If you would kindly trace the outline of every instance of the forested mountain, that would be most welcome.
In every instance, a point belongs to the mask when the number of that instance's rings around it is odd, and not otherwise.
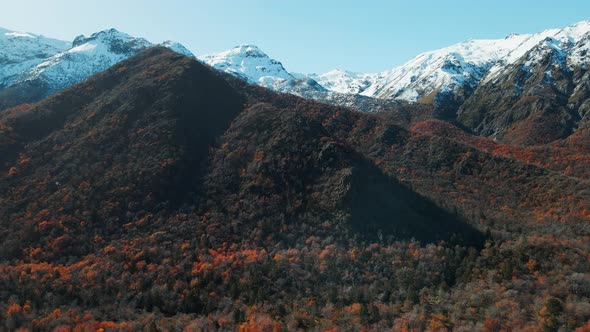
[[[398,103],[380,104],[389,111],[368,113],[274,92],[218,71],[189,57],[155,46],[42,101],[0,111],[0,320],[4,329],[200,330],[315,330],[342,329],[466,331],[582,329],[590,319],[590,297],[588,164],[579,139],[562,140],[542,147],[511,146],[469,133],[451,123],[438,120],[433,106]]]

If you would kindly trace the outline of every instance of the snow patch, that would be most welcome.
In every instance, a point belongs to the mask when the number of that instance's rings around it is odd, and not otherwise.
[[[21,32],[8,32],[4,34],[7,36],[13,37],[17,37],[34,38],[36,37],[32,35],[27,33]]]

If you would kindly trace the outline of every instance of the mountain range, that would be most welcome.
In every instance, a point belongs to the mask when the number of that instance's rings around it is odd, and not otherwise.
[[[520,287],[540,302],[553,283],[567,277],[584,289],[587,222],[590,200],[586,185],[589,164],[575,149],[554,146],[541,151],[497,144],[488,139],[467,134],[449,123],[434,119],[426,110],[402,105],[387,112],[369,113],[320,103],[258,87],[163,47],[150,48],[42,101],[0,111],[0,300],[8,330],[22,325],[52,330],[61,326],[108,326],[122,328],[128,319],[169,329],[198,319],[194,329],[230,329],[234,325],[315,328],[334,326],[398,330],[409,324],[434,324],[438,321],[467,328],[482,323],[478,314],[466,315],[461,299],[471,295],[473,286],[481,288],[494,302],[517,301],[506,309],[479,303],[478,307],[501,320],[518,319],[517,327],[531,323],[531,299],[494,291],[499,287]],[[566,300],[572,327],[584,323],[584,304],[590,294],[583,291]],[[317,318],[296,318],[314,300],[312,307],[327,310]],[[440,303],[422,303],[418,294],[440,297]],[[341,312],[355,303],[367,308],[349,315]],[[538,275],[553,281],[542,285],[527,280]],[[424,316],[413,321],[412,310]],[[527,268],[521,261],[537,260]],[[546,155],[558,157],[560,162],[552,162]],[[68,314],[56,316],[54,307]],[[410,311],[397,310],[401,302]],[[559,310],[556,321],[564,321]]]
[[[218,69],[236,75],[247,76],[247,80],[275,90],[331,103],[349,106],[366,111],[373,111],[338,95],[343,94],[360,96],[383,100],[393,100],[433,105],[439,118],[459,123],[471,131],[507,142],[530,145],[547,143],[568,137],[580,127],[584,127],[588,105],[577,102],[587,92],[588,40],[590,36],[590,22],[585,21],[560,29],[553,29],[533,34],[514,34],[498,40],[471,40],[437,50],[420,54],[401,66],[380,73],[366,74],[354,73],[343,70],[335,70],[324,74],[300,75],[289,73],[277,62],[258,50],[255,63],[246,53],[240,53],[241,47],[213,56],[204,56],[198,58]],[[280,74],[274,76],[266,69],[271,67],[270,62],[279,69]],[[552,105],[552,114],[546,112],[547,105]],[[228,63],[240,65],[229,69]],[[260,59],[265,59],[267,64],[261,65]],[[546,126],[556,126],[552,130]]]
[[[25,102],[37,101],[67,87],[82,81],[90,76],[138,53],[138,52],[155,45],[142,38],[137,38],[113,29],[101,31],[88,36],[80,35],[71,42],[60,41],[29,33],[17,32],[1,29],[0,35],[2,67],[0,71],[0,92],[4,97],[4,103],[0,102],[0,108],[13,106]],[[191,52],[178,43],[166,41],[162,45],[182,54],[193,56]]]
[[[0,98],[0,330],[79,331],[235,331],[314,330],[435,331],[585,331],[590,325],[590,172],[589,79],[587,71],[588,23],[582,22],[567,28],[495,41],[470,41],[418,56],[405,65],[381,74],[360,74],[339,70],[317,75],[292,74],[254,45],[244,45],[219,54],[196,57],[181,45],[169,41],[160,45],[110,29],[66,43],[27,33],[3,30],[1,57],[7,63]]]
[[[569,137],[580,127],[584,127],[588,105],[575,102],[588,91],[586,74],[588,43],[590,36],[590,22],[584,21],[561,29],[552,29],[533,34],[514,34],[500,40],[471,40],[437,50],[420,54],[401,66],[379,73],[355,73],[340,69],[321,74],[301,74],[289,72],[280,61],[273,59],[254,45],[242,45],[221,53],[198,56],[199,61],[249,82],[278,91],[369,112],[387,110],[392,102],[432,105],[438,118],[455,122],[478,134],[520,144],[542,144]],[[95,33],[89,37],[79,36],[71,44],[28,33],[16,32],[2,29],[0,58],[6,64],[0,71],[0,108],[6,108],[24,102],[36,101],[99,72],[153,44],[142,38],[133,37],[113,29]],[[546,118],[558,123],[557,127],[544,137],[534,129],[542,125]],[[183,45],[165,41],[162,45],[180,53],[194,57]],[[547,105],[555,105],[560,111],[547,114],[543,109]]]

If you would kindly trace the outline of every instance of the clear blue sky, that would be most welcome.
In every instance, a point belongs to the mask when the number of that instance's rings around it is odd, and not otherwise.
[[[389,69],[405,62],[418,53],[442,47],[471,38],[501,38],[511,33],[529,33],[551,28],[563,27],[584,20],[590,20],[590,0],[495,0],[491,1],[465,0],[350,1],[345,0],[99,0],[18,0],[3,2],[0,13],[0,26],[10,29],[38,33],[51,37],[72,40],[77,34],[86,34],[112,27],[136,36],[141,36],[155,42],[171,39],[181,42],[196,54],[218,52],[240,44],[250,43],[258,45],[272,57],[281,61],[288,70],[303,73],[322,72],[335,68],[343,68],[355,71],[370,72]]]

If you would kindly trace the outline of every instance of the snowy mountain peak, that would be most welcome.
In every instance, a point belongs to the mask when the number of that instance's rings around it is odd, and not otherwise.
[[[63,51],[70,47],[71,44],[67,42],[49,38],[30,33],[14,31],[2,28],[0,28],[0,89],[13,83],[22,72],[39,64],[46,58]]]
[[[524,57],[529,57],[525,60],[528,64],[540,56],[533,54],[529,54],[530,52],[540,54],[541,51],[534,51],[535,49],[547,47],[560,49],[567,51],[573,47],[581,40],[590,33],[590,21],[582,21],[561,29],[549,29],[538,33],[527,35],[522,35],[526,37],[520,43],[516,44],[508,54],[490,68],[482,81],[485,83],[487,82],[494,81],[503,75],[509,68],[509,66],[515,64]]]
[[[73,42],[73,50],[82,47],[82,49],[87,49],[91,46],[83,46],[86,45],[97,45],[102,44],[109,48],[110,51],[114,53],[125,54],[133,53],[139,49],[145,48],[153,45],[144,38],[136,38],[113,28],[97,32],[88,37],[81,35],[75,38]]]
[[[13,31],[6,29],[0,27],[0,39],[21,38],[38,38],[39,36],[29,33],[23,32]]]
[[[129,35],[119,31],[116,29],[112,28],[93,33],[89,36],[81,35],[78,36],[74,39],[73,44],[74,47],[94,40],[112,40],[116,39],[127,40],[134,39]]]
[[[207,64],[219,70],[224,71],[252,83],[268,87],[281,80],[292,79],[294,78],[283,66],[280,62],[269,57],[268,55],[255,45],[240,45],[226,51],[215,54],[199,56],[198,59]]]
[[[76,37],[73,43],[69,44],[71,48],[64,47],[46,56],[19,73],[20,74],[12,83],[20,83],[30,81],[42,81],[44,85],[50,87],[50,92],[56,91],[79,82],[100,71],[105,70],[115,64],[145,49],[154,45],[145,39],[135,37],[115,29],[108,29],[94,33],[88,37],[83,35]],[[170,48],[176,52],[190,56],[194,55],[183,46],[170,40],[160,45]]]
[[[521,35],[517,33],[512,33],[508,35],[503,39],[508,39],[517,38]]]
[[[569,26],[559,31],[554,37],[563,41],[568,41],[571,43],[575,43],[578,41],[590,32],[590,21],[582,21],[575,24]]]
[[[352,94],[357,94],[362,92],[375,82],[379,74],[366,74],[353,72],[340,69],[335,69],[323,74],[314,74],[308,75],[328,90],[341,93]]]
[[[516,62],[537,46],[550,47],[557,50],[570,48],[590,32],[590,21],[583,21],[561,29],[553,29],[534,34],[512,34],[502,39],[494,40],[470,40],[437,50],[420,54],[401,66],[381,74],[382,78],[367,88],[362,94],[371,97],[399,99],[410,101],[419,101],[432,102],[434,97],[446,94],[466,96],[483,80],[488,81],[500,76],[505,67]]]
[[[183,45],[177,42],[176,42],[168,40],[159,45],[170,49],[180,54],[185,55],[189,57],[195,57],[195,55]]]
[[[240,45],[233,48],[228,51],[228,54],[237,55],[244,57],[263,58],[268,58],[268,55],[261,50],[261,49],[254,45],[250,45],[249,44],[245,45]]]
[[[464,89],[473,89],[487,70],[497,61],[509,53],[513,45],[520,43],[526,36],[521,35],[499,40],[469,40],[444,48],[420,54],[401,66],[380,74],[378,79],[361,94],[368,96],[382,98],[391,98],[415,102],[426,98],[431,101],[431,96],[440,92],[451,93]]]

